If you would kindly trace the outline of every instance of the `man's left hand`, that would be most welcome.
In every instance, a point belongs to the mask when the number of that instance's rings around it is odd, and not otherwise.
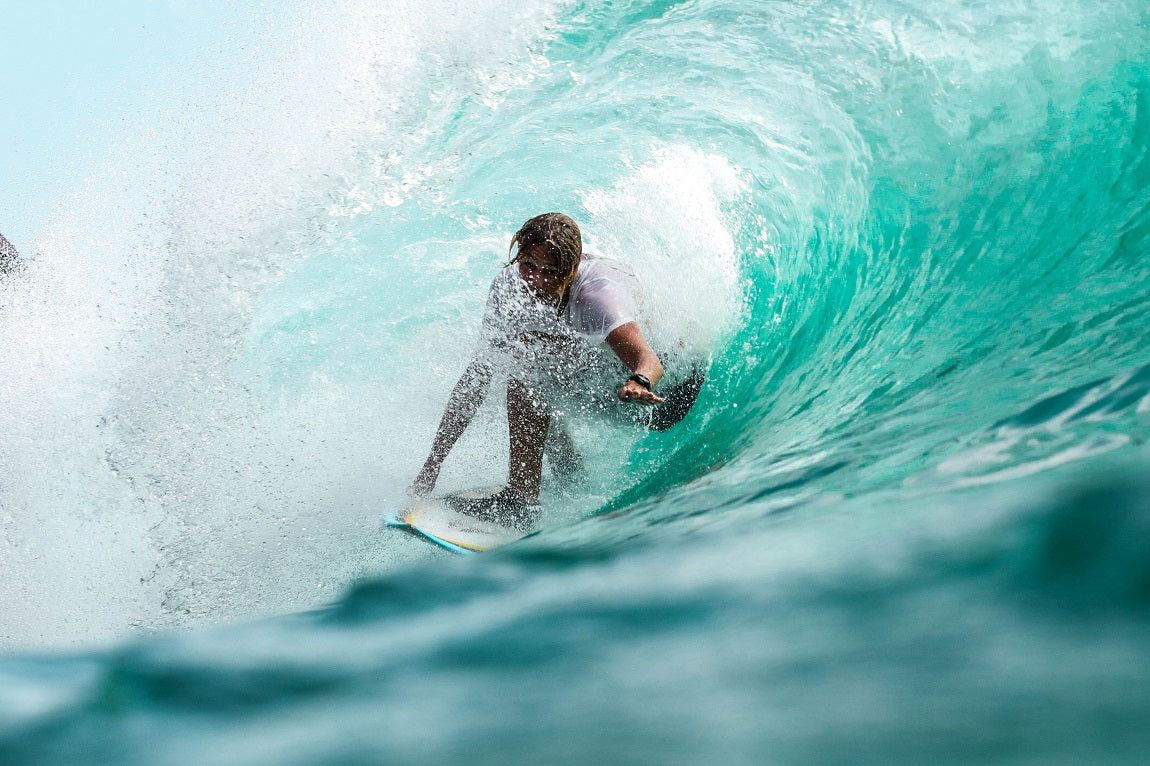
[[[626,402],[631,402],[646,405],[651,405],[663,402],[664,399],[650,391],[635,381],[628,380],[617,391],[617,395],[620,400]]]

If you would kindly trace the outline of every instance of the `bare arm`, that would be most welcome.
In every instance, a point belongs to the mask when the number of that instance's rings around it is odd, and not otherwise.
[[[423,497],[434,489],[444,459],[470,423],[486,395],[493,373],[492,365],[477,358],[471,361],[454,388],[438,428],[429,457],[409,489],[412,494]]]
[[[613,330],[606,338],[607,343],[620,359],[633,373],[646,376],[654,387],[662,377],[664,370],[659,358],[652,350],[635,322],[630,322]],[[648,404],[660,403],[664,400],[636,382],[629,380],[618,389],[617,394],[620,400]]]

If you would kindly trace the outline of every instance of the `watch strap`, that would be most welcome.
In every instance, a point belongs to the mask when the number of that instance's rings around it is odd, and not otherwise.
[[[649,391],[651,391],[652,387],[651,381],[645,376],[637,373],[632,375],[627,380],[635,382]]]

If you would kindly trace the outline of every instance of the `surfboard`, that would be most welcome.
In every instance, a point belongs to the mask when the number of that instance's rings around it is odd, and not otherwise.
[[[691,370],[684,380],[663,388],[658,392],[666,401],[651,408],[648,426],[650,430],[662,432],[666,431],[683,420],[693,406],[706,380],[706,372],[693,364]]]
[[[469,501],[483,500],[501,491],[503,487],[489,487],[447,494],[418,500],[398,514],[396,518],[388,521],[388,526],[403,529],[455,553],[466,554],[488,551],[525,537],[527,533],[520,530],[470,516],[458,509]]]

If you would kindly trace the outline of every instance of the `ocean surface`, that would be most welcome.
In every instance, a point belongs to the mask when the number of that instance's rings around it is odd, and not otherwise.
[[[5,77],[34,83],[43,108],[9,112],[0,229],[23,256],[0,290],[0,764],[1145,764],[1150,756],[1150,30],[1146,0],[822,1],[271,0],[239,6],[217,2],[114,3],[103,14],[61,2],[13,10],[30,45]],[[651,338],[708,368],[708,381],[691,415],[667,434],[590,418],[570,423],[588,472],[573,490],[545,480],[541,532],[494,553],[461,558],[384,527],[424,459],[448,395],[476,342],[487,288],[523,220],[551,209],[576,217],[591,249],[631,263],[646,284]],[[444,491],[501,482],[506,474],[506,420],[494,390],[439,479]]]

